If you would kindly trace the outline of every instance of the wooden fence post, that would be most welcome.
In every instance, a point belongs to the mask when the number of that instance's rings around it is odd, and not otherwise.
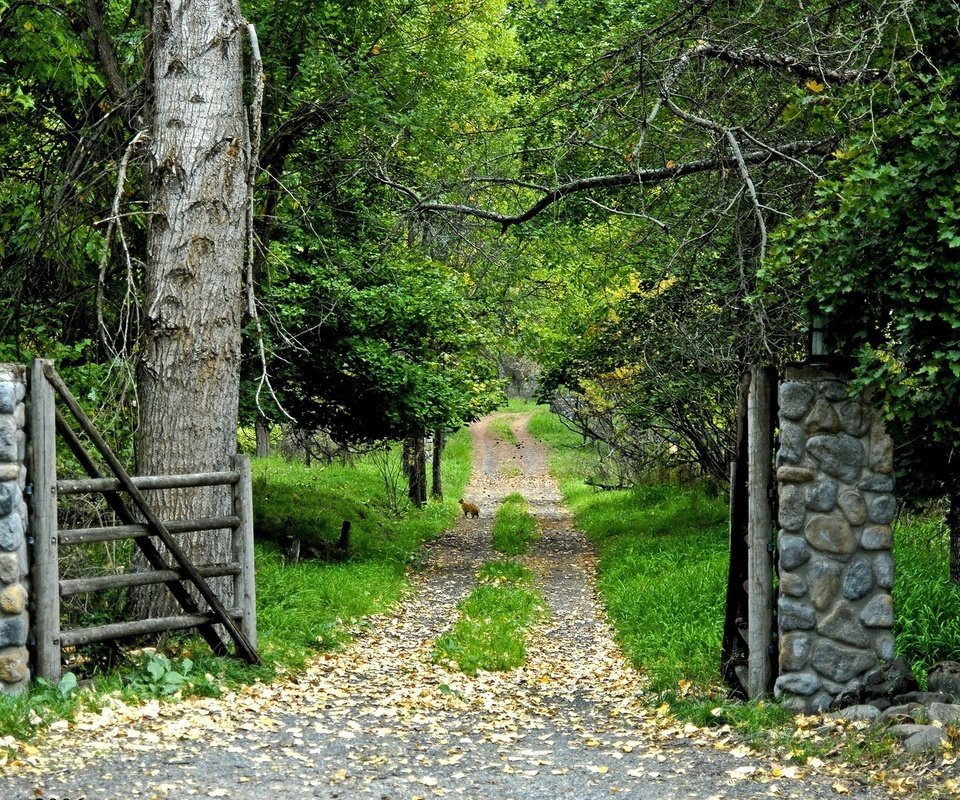
[[[232,467],[239,475],[239,479],[233,488],[233,514],[241,519],[239,524],[232,532],[232,560],[240,564],[240,573],[234,576],[234,605],[242,610],[240,627],[253,648],[257,649],[257,636],[254,557],[254,537],[252,491],[252,476],[250,460],[246,454],[236,454],[233,458]]]
[[[771,402],[771,382],[768,371],[759,367],[753,367],[748,402],[748,505],[748,530],[749,550],[748,573],[749,594],[748,661],[748,695],[751,700],[769,694],[772,677],[770,648],[773,616],[772,533],[772,517],[768,490],[771,484],[772,471]]]
[[[61,676],[60,616],[57,501],[56,488],[56,438],[54,393],[42,370],[52,362],[36,359],[31,363],[30,382],[30,436],[32,444],[31,474],[32,492],[31,530],[33,538],[33,558],[32,593],[35,601],[33,621],[36,638],[36,672],[39,677],[57,683]]]

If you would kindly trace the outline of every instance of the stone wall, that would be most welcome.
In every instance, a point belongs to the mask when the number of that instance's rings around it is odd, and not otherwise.
[[[811,366],[789,369],[780,390],[781,445],[777,455],[780,532],[778,538],[780,579],[779,618],[780,673],[774,692],[789,706],[804,713],[824,710],[838,695],[859,689],[880,665],[894,658],[892,587],[894,578],[891,524],[896,514],[891,441],[880,420],[862,401],[850,398],[847,384],[841,377]]]
[[[24,500],[24,490],[26,479],[25,456],[25,372],[22,367],[0,363],[0,692],[15,693],[26,688],[30,677],[26,644],[29,622],[27,609],[28,587],[27,543],[25,537],[27,526],[27,509]]]

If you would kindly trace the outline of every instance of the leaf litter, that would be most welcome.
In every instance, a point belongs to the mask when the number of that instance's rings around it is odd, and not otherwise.
[[[138,797],[331,798],[343,797],[412,798],[593,798],[626,796],[638,798],[872,798],[896,787],[876,785],[812,758],[802,767],[757,754],[740,744],[728,725],[706,728],[675,720],[647,694],[645,678],[628,664],[615,642],[593,589],[594,555],[562,506],[560,492],[547,473],[544,449],[526,433],[524,415],[512,415],[517,444],[495,440],[487,418],[472,426],[475,467],[468,497],[483,509],[479,520],[460,519],[454,529],[432,543],[412,590],[392,613],[373,617],[355,628],[350,646],[318,655],[305,670],[268,684],[256,683],[218,698],[190,698],[177,703],[128,704],[114,698],[99,712],[81,712],[73,722],[51,726],[39,746],[7,740],[0,743],[18,754],[0,765],[0,797],[83,796],[91,800]],[[435,641],[455,617],[457,603],[473,588],[477,568],[493,558],[489,534],[496,503],[517,490],[523,494],[541,526],[541,538],[522,563],[534,572],[550,613],[528,631],[527,662],[511,672],[465,675],[431,659]]]

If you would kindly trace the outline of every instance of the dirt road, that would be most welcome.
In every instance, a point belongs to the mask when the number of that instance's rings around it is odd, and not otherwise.
[[[202,797],[261,798],[372,798],[397,799],[460,797],[482,800],[631,797],[645,800],[677,798],[828,798],[845,789],[847,798],[880,797],[883,792],[860,785],[855,776],[832,777],[773,763],[741,748],[726,729],[701,729],[673,721],[646,695],[644,679],[624,662],[595,599],[592,579],[595,558],[562,506],[558,489],[547,473],[547,452],[527,434],[525,415],[499,415],[494,426],[488,418],[471,427],[475,448],[474,477],[466,495],[481,507],[480,519],[460,519],[455,528],[431,544],[411,595],[391,614],[372,619],[347,649],[319,656],[306,671],[270,685],[257,685],[223,698],[135,708],[119,706],[55,731],[32,758],[32,766],[0,773],[0,798],[26,800],[38,797],[95,800]],[[525,564],[536,572],[551,613],[533,632],[527,665],[512,672],[464,676],[431,662],[432,643],[456,620],[456,603],[473,588],[477,568],[492,557],[490,534],[495,506],[511,492],[522,492],[538,517],[543,535]],[[515,442],[502,434],[504,419],[513,426]]]

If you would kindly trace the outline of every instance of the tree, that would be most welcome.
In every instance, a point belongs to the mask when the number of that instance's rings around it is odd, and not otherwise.
[[[579,3],[522,5],[516,24],[527,58],[521,70],[530,97],[518,110],[514,128],[522,131],[522,148],[514,161],[491,160],[481,178],[477,168],[460,181],[420,192],[403,186],[417,212],[467,216],[490,222],[506,232],[521,226],[577,225],[587,238],[606,232],[611,262],[618,257],[622,265],[598,291],[620,293],[634,281],[644,287],[627,302],[600,302],[569,328],[583,335],[582,346],[566,344],[548,357],[554,360],[553,385],[570,378],[569,391],[592,394],[601,406],[630,406],[637,436],[647,431],[711,430],[690,420],[689,374],[708,376],[710,403],[733,407],[737,377],[750,361],[788,361],[803,351],[801,294],[758,294],[758,278],[778,224],[805,210],[817,181],[841,139],[868,119],[862,97],[888,84],[898,60],[918,50],[909,28],[917,10],[911,4],[868,8],[858,3],[817,3],[799,12],[794,4],[769,3],[746,21],[735,3],[652,3],[641,9],[587,0]],[[723,446],[731,432],[721,429],[709,449],[695,436],[687,442],[713,473],[722,474]],[[568,33],[574,19],[597,19],[595,29],[572,44]],[[673,288],[653,305],[645,291],[666,282]],[[724,415],[700,407],[697,419],[722,426]],[[589,317],[598,310],[634,322],[631,326]],[[724,322],[709,331],[689,322],[706,317]],[[585,364],[587,354],[600,354],[602,366]],[[688,387],[671,397],[665,387]]]
[[[242,47],[248,33],[237,0],[219,0],[209,3],[163,2],[154,7],[152,38],[153,103],[150,127],[149,193],[150,209],[147,256],[143,274],[143,337],[140,344],[137,374],[141,416],[137,439],[138,470],[142,475],[225,470],[236,447],[242,316],[242,280],[247,233],[249,137],[243,90]],[[170,492],[158,502],[165,519],[215,516],[226,496],[202,489],[188,492]],[[208,562],[227,561],[229,538],[198,533],[185,547]],[[167,591],[152,589],[136,593],[137,616],[163,616],[172,606]]]
[[[792,283],[810,309],[826,318],[834,352],[847,355],[855,368],[857,389],[871,392],[897,445],[897,493],[912,503],[946,496],[951,537],[951,576],[960,583],[960,416],[960,247],[960,63],[951,43],[955,34],[956,6],[948,1],[927,3],[916,20],[917,56],[901,65],[897,82],[870,97],[874,115],[869,126],[853,133],[837,150],[828,175],[818,186],[812,210],[784,229],[767,277],[773,287]]]

